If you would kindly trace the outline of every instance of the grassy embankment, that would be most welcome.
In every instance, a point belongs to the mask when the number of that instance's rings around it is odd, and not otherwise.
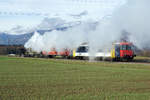
[[[0,59],[0,100],[150,100],[150,64],[133,64],[105,62],[93,62],[81,61],[59,60],[46,59],[20,58],[14,58],[1,56]]]

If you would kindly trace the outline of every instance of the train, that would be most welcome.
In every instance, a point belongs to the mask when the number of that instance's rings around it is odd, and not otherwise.
[[[60,51],[56,51],[58,50],[56,48],[52,48],[49,52],[45,51],[41,51],[40,53],[37,53],[33,51],[31,53],[31,49],[28,49],[26,54],[30,55],[30,57],[38,57],[55,58],[60,58],[71,59],[75,59],[86,60],[92,58],[96,60],[103,60],[120,61],[132,61],[136,55],[134,51],[134,45],[130,42],[114,42],[116,43],[112,43],[111,47],[110,47],[105,50],[106,49],[102,49],[96,50],[96,52],[92,55],[91,56],[90,48],[88,44],[89,43],[85,43],[80,45],[76,48],[72,49],[65,48]]]
[[[115,42],[117,43],[113,43],[111,48],[110,48],[106,50],[99,50],[94,54],[96,55],[91,55],[95,57],[92,57],[100,60],[106,60],[108,59],[114,61],[132,61],[136,55],[134,51],[134,45],[132,43],[128,42]],[[73,51],[73,57],[75,58],[82,59],[86,59],[90,57],[89,48],[89,46],[87,45],[80,45],[77,49]]]

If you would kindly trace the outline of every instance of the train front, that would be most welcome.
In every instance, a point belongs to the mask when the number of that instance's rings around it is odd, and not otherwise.
[[[128,61],[133,60],[133,59],[135,56],[133,48],[133,44],[129,42],[122,42],[118,43],[115,43],[114,46],[114,51],[115,55],[114,53],[114,59],[117,60],[127,60]]]

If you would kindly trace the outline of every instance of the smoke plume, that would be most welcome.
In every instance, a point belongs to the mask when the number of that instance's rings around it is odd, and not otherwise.
[[[149,27],[150,23],[150,19],[149,21],[150,15],[150,10],[149,12],[150,7],[150,5],[149,7],[150,1],[148,0],[129,0],[127,4],[123,6],[117,11],[114,14],[113,18],[112,18],[114,25],[115,25],[119,28],[118,29],[122,30],[126,30],[126,32],[130,33],[130,37],[129,35],[130,41],[131,41],[139,47],[139,48],[150,47],[148,44],[150,41],[150,33],[149,35],[150,29]]]
[[[69,49],[75,48],[84,42],[88,42],[89,43],[91,55],[94,55],[94,52],[99,49],[105,49],[109,48],[112,43],[112,42],[119,41],[122,37],[123,33],[126,37],[127,35],[128,40],[132,42],[137,46],[140,48],[149,47],[150,47],[150,45],[148,45],[150,41],[150,27],[149,29],[150,23],[150,19],[149,21],[150,15],[150,5],[149,7],[150,1],[148,0],[128,0],[126,4],[123,5],[114,12],[110,17],[103,19],[98,22],[92,21],[93,20],[88,20],[83,22],[79,25],[75,27],[70,28],[65,31],[56,31],[48,32],[43,35],[40,35],[40,34],[36,32],[33,36],[25,45],[26,48],[31,48],[34,50],[39,52],[45,50],[43,51],[48,51],[52,48],[54,47],[58,50],[60,50],[64,48],[71,48]]]

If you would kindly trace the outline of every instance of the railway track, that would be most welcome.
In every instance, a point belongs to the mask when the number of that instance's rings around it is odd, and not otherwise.
[[[58,58],[41,58],[27,57],[16,57],[19,58],[27,58],[40,59],[44,59],[42,60],[46,59],[55,60],[60,61],[58,60],[63,61],[67,61],[80,62],[87,62],[91,63],[89,62],[94,63],[94,62],[97,63],[103,62],[104,64],[104,62],[109,63],[115,64],[113,63],[118,64],[143,64],[150,65],[150,58],[148,59],[135,59],[132,61],[126,62],[128,61],[112,61],[108,60],[104,61],[98,60],[84,60],[76,59],[72,59]]]
[[[108,63],[111,62],[109,63],[123,64],[143,64],[150,65],[150,60],[145,60],[141,59],[143,60],[139,59],[138,60],[136,59],[132,61],[126,62],[128,61],[112,61],[108,60],[106,61],[92,60],[87,60],[73,59],[68,59],[58,58],[60,59],[54,58],[47,58],[50,59],[55,60],[66,61],[70,61],[83,62],[89,62],[93,63],[91,62],[95,63],[94,62],[98,63],[99,62],[100,63],[101,62],[105,63],[104,62]],[[42,57],[41,59],[43,59]]]

